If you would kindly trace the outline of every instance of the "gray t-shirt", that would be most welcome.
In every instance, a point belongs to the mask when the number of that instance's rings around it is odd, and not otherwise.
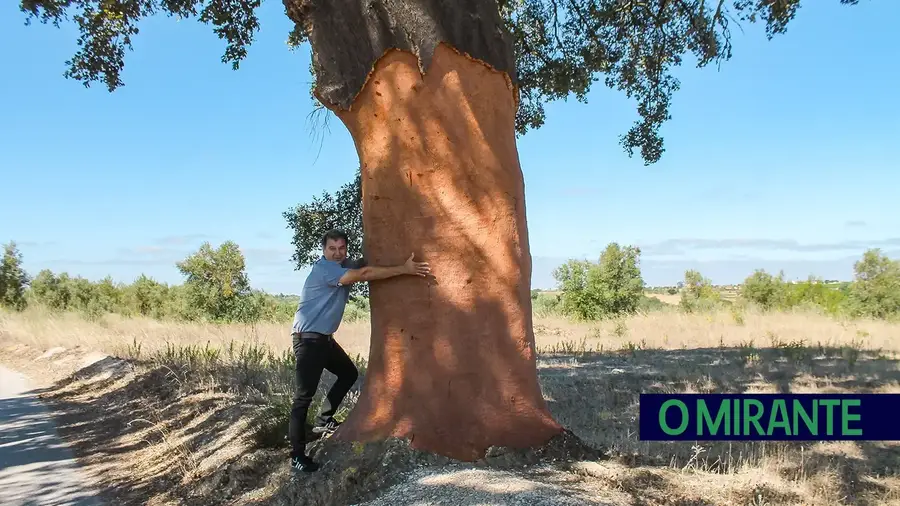
[[[315,332],[327,335],[331,335],[337,330],[342,318],[350,292],[350,286],[344,286],[339,283],[340,278],[351,268],[356,268],[363,262],[346,260],[342,263],[327,260],[323,256],[314,264],[302,290],[292,329],[292,333],[307,332]]]

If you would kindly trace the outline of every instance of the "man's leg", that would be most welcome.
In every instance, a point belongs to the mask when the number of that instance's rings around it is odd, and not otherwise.
[[[329,340],[327,357],[325,363],[325,368],[338,377],[330,389],[323,403],[321,413],[317,416],[315,432],[321,432],[323,428],[327,430],[333,429],[336,425],[333,418],[340,404],[357,379],[359,374],[356,366],[339,344],[334,339]]]
[[[305,445],[307,441],[306,422],[309,407],[317,389],[322,371],[326,363],[327,355],[327,342],[301,339],[295,335],[292,342],[296,361],[295,376],[296,383],[289,424],[289,435],[292,448],[291,457],[295,459],[305,459]]]

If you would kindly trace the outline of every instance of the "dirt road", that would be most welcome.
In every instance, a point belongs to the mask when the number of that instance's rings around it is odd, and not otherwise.
[[[16,372],[0,366],[0,492],[0,506],[62,506],[101,506],[102,504],[81,475],[71,451],[60,440],[48,411],[41,403],[36,391],[30,388],[27,378]]]

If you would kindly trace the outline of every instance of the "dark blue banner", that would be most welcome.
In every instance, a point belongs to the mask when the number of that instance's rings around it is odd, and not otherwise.
[[[741,440],[813,441],[858,440],[900,440],[900,394],[640,394],[640,440],[706,440],[710,441]]]

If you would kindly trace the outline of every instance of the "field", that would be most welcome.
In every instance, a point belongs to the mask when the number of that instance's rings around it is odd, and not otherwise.
[[[548,487],[565,483],[566,494],[589,503],[660,505],[900,505],[900,445],[893,443],[651,443],[637,439],[637,401],[640,392],[900,392],[900,325],[874,320],[841,321],[814,313],[716,312],[684,315],[673,308],[591,324],[573,322],[560,317],[535,317],[540,381],[553,415],[579,437],[606,452],[607,460],[560,467],[531,478]],[[154,498],[146,504],[250,504],[262,499],[305,504],[287,484],[278,424],[266,438],[259,413],[274,413],[288,401],[292,380],[287,327],[279,324],[241,325],[178,324],[108,315],[93,322],[73,314],[55,315],[32,309],[19,313],[0,313],[0,358],[47,380],[45,398],[59,408],[61,431],[112,496],[121,501]],[[336,335],[339,342],[362,362],[368,351],[368,323],[346,323]],[[90,362],[94,362],[75,377],[67,374]],[[100,360],[97,351],[117,357]]]

